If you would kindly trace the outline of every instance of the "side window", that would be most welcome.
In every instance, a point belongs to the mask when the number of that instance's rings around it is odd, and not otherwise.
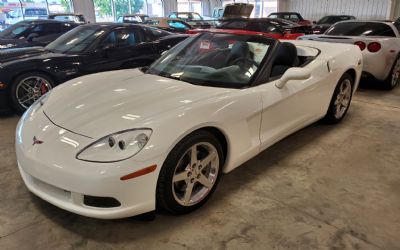
[[[141,40],[139,33],[136,29],[119,29],[121,30],[116,30],[109,33],[106,38],[102,41],[101,46],[102,47],[109,47],[107,46],[116,47],[120,47],[133,46],[141,42],[142,38]]]
[[[175,21],[168,21],[168,23],[169,27],[177,29],[188,30],[189,28],[188,26],[181,22],[177,21],[173,20]]]
[[[290,20],[295,21],[296,21],[296,22],[300,20],[300,19],[297,14],[291,14],[290,16]]]
[[[269,14],[269,18],[277,18],[279,17],[275,14],[271,14],[270,16]]]
[[[169,17],[172,18],[177,18],[177,16],[174,12],[173,14],[170,14]]]
[[[36,25],[32,30],[31,34],[34,33],[39,35],[40,36],[46,35],[44,34],[45,30],[44,25],[40,24],[38,25]]]
[[[48,35],[61,33],[61,24],[57,23],[50,23],[45,26],[45,30],[44,35]]]

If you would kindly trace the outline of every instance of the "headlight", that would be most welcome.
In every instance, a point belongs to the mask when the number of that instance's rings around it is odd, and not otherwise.
[[[135,129],[127,130],[115,133],[104,137],[86,147],[77,154],[76,158],[80,160],[94,162],[102,162],[104,163],[121,161],[132,157],[138,153],[147,143],[152,133],[152,129],[145,128],[143,129]]]

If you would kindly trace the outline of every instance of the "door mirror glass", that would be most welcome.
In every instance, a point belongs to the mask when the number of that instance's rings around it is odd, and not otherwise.
[[[277,82],[275,85],[276,85],[276,87],[280,89],[284,87],[287,83],[288,82],[292,80],[297,80],[301,81],[302,80],[306,80],[310,78],[311,77],[311,73],[310,70],[302,68],[294,67],[293,68],[289,68]]]

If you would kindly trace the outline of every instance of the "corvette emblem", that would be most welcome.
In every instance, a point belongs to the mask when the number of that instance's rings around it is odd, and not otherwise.
[[[33,146],[37,144],[43,144],[44,142],[40,140],[37,139],[35,135],[33,138],[33,142],[32,146]]]

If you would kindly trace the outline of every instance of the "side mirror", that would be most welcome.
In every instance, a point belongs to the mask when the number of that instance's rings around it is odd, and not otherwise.
[[[310,70],[302,68],[294,67],[293,68],[289,68],[283,75],[276,83],[275,86],[280,89],[282,89],[287,83],[288,82],[292,80],[306,80],[310,78],[311,77],[311,73]]]

